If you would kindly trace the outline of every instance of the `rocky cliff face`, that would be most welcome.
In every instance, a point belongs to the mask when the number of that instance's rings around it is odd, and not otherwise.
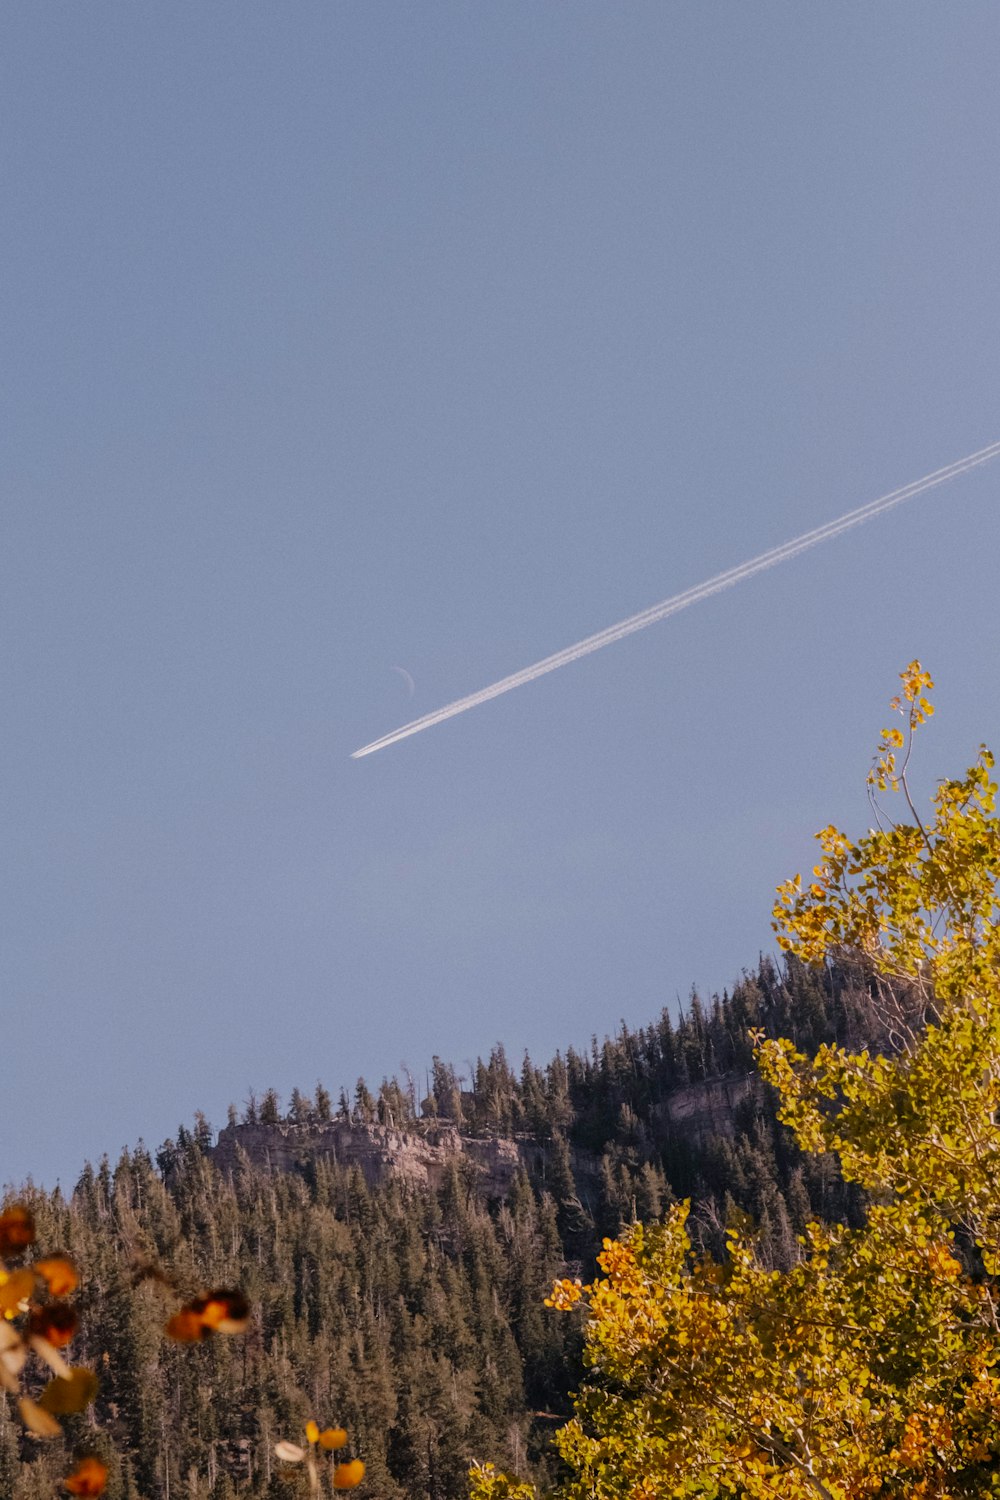
[[[529,1136],[491,1137],[465,1134],[446,1120],[404,1130],[390,1126],[339,1120],[322,1123],[235,1124],[224,1127],[211,1154],[222,1172],[233,1172],[243,1155],[258,1171],[297,1172],[319,1158],[359,1169],[370,1186],[392,1176],[413,1187],[438,1189],[443,1183],[451,1165],[459,1164],[484,1198],[505,1199],[519,1168],[524,1168],[533,1181],[544,1184],[552,1147]],[[667,1132],[696,1142],[712,1134],[732,1134],[734,1110],[760,1087],[756,1075],[733,1075],[679,1088],[656,1111]],[[595,1193],[600,1174],[600,1161],[588,1151],[570,1150],[571,1164],[580,1194],[588,1199]]]
[[[469,1169],[478,1189],[485,1198],[506,1198],[518,1169],[523,1166],[533,1176],[544,1176],[547,1148],[531,1140],[463,1135],[455,1126],[444,1123],[423,1130],[405,1131],[382,1125],[335,1121],[323,1124],[229,1125],[222,1130],[211,1156],[223,1173],[235,1170],[241,1152],[260,1170],[279,1172],[299,1171],[310,1161],[326,1159],[348,1167],[357,1167],[371,1186],[392,1175],[413,1187],[440,1188],[450,1167],[456,1163]]]
[[[703,1139],[709,1135],[733,1135],[735,1110],[754,1094],[760,1095],[761,1081],[756,1073],[728,1075],[684,1086],[673,1091],[660,1108],[661,1117],[669,1122],[678,1135],[693,1139]]]

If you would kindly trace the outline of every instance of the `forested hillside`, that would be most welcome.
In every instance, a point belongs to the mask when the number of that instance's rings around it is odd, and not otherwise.
[[[152,1155],[141,1145],[114,1163],[85,1169],[72,1195],[24,1192],[36,1215],[40,1245],[67,1251],[84,1268],[83,1327],[73,1358],[92,1363],[103,1381],[93,1417],[110,1439],[110,1500],[217,1500],[298,1495],[302,1476],[273,1457],[275,1440],[299,1436],[308,1417],[346,1427],[367,1465],[367,1495],[458,1500],[470,1459],[489,1453],[519,1470],[545,1470],[552,1417],[564,1415],[580,1372],[571,1324],[542,1307],[555,1276],[588,1272],[601,1240],[636,1218],[655,1219],[675,1197],[693,1197],[695,1236],[718,1249],[726,1223],[742,1211],[759,1223],[764,1257],[784,1266],[809,1215],[851,1220],[858,1206],[827,1158],[803,1158],[775,1119],[772,1098],[755,1074],[748,1030],[757,1027],[811,1050],[827,1039],[884,1047],[865,989],[844,973],[762,963],[731,992],[706,1004],[693,995],[681,1020],[670,1016],[537,1066],[527,1057],[516,1070],[498,1047],[468,1081],[435,1059],[430,1094],[419,1100],[410,1080],[359,1086],[335,1106],[325,1088],[295,1092],[285,1111],[273,1092],[230,1113],[228,1166],[219,1168],[213,1130],[202,1117]],[[447,1129],[469,1140],[506,1136],[518,1142],[519,1161],[502,1196],[493,1196],[460,1152],[432,1186],[368,1173],[310,1148],[336,1120],[359,1131],[378,1125],[425,1140]],[[184,1294],[209,1286],[240,1286],[255,1309],[250,1332],[240,1339],[180,1350],[162,1338],[166,1289],[152,1268],[162,1268]],[[0,1493],[15,1500],[49,1500],[63,1456],[39,1447],[5,1409],[0,1420]],[[291,1128],[297,1145],[294,1170],[268,1171],[239,1148],[240,1137]]]

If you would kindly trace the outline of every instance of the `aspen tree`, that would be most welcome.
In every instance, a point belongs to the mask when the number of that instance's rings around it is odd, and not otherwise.
[[[912,662],[893,705],[903,724],[884,729],[868,782],[876,826],[855,842],[831,825],[818,834],[821,855],[808,881],[797,876],[780,886],[773,921],[781,949],[805,963],[855,965],[881,1014],[887,1045],[877,1054],[826,1044],[810,1057],[785,1040],[753,1036],[758,1066],[781,1099],[779,1114],[805,1152],[834,1155],[845,1179],[863,1190],[867,1207],[861,1227],[808,1223],[789,1269],[768,1269],[751,1231],[733,1227],[722,1261],[695,1252],[687,1230],[688,1204],[674,1205],[662,1225],[635,1227],[605,1245],[594,1282],[558,1281],[546,1302],[555,1310],[583,1312],[587,1379],[556,1442],[568,1475],[555,1493],[563,1500],[655,1500],[684,1496],[849,1500],[859,1497],[978,1497],[1000,1494],[1000,838],[990,752],[984,747],[965,775],[940,783],[925,814],[918,811],[906,777],[914,738],[932,714],[928,673]],[[529,1500],[534,1490],[483,1465],[472,1470],[473,1500]]]

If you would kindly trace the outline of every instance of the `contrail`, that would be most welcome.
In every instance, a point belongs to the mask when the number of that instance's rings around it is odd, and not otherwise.
[[[475,707],[643,629],[694,604],[870,520],[880,514],[999,456],[1000,440],[972,454],[851,511],[846,514],[602,630],[480,690],[413,721],[352,753],[352,758],[360,759]]]

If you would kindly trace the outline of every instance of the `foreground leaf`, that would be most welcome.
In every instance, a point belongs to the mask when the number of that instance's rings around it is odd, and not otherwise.
[[[63,1487],[71,1494],[93,1500],[104,1492],[108,1478],[108,1467],[99,1457],[88,1455],[79,1459],[74,1469],[63,1481]]]
[[[278,1458],[290,1463],[301,1463],[305,1456],[305,1452],[301,1447],[286,1440],[282,1440],[275,1444],[274,1451]]]
[[[37,1403],[25,1396],[18,1401],[18,1409],[24,1426],[37,1437],[48,1438],[60,1436],[62,1429],[54,1417]]]
[[[35,1240],[35,1227],[33,1215],[23,1204],[13,1204],[0,1215],[0,1257],[20,1254]]]
[[[85,1367],[74,1367],[68,1378],[56,1377],[49,1381],[38,1399],[38,1405],[45,1411],[53,1415],[67,1415],[81,1412],[95,1399],[99,1386],[99,1381],[93,1371]]]

